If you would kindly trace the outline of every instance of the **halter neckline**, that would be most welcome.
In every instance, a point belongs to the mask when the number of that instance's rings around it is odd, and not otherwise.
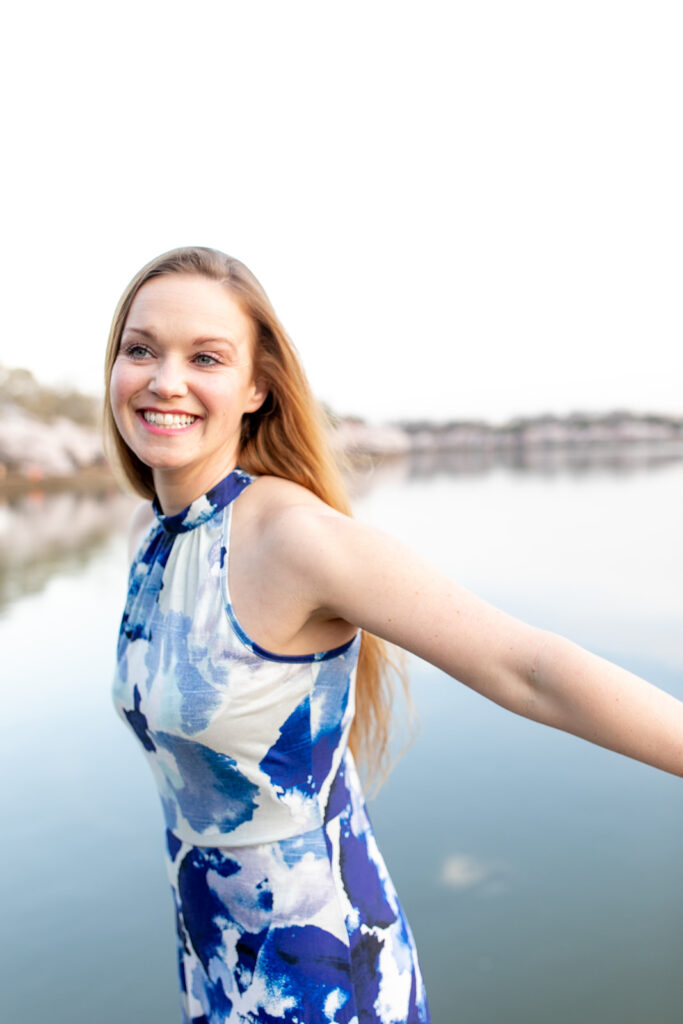
[[[237,466],[233,471],[205,494],[196,499],[184,509],[173,515],[165,515],[161,509],[156,494],[153,500],[153,510],[161,526],[170,533],[182,533],[193,529],[210,519],[234,500],[254,478]]]

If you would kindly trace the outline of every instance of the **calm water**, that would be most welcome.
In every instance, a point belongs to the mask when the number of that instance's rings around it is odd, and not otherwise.
[[[413,694],[421,722],[419,737],[370,808],[378,838],[416,935],[436,1024],[643,1024],[679,1024],[683,1016],[683,796],[679,780],[504,712],[428,666],[412,661]],[[3,848],[2,1019],[18,1024],[171,1024],[178,1020],[172,907],[163,868],[161,813],[150,775],[133,740],[112,712],[109,694],[115,638],[125,587],[124,541],[113,525],[127,520],[125,501],[79,501],[69,496],[0,509],[0,636],[2,651]],[[680,532],[683,462],[673,464],[486,471],[462,474],[397,464],[363,483],[357,514],[404,538],[468,587],[512,613],[567,635],[683,697],[683,545]]]

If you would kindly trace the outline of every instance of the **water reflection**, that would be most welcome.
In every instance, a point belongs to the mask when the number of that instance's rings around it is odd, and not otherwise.
[[[40,592],[53,577],[83,568],[103,546],[112,533],[125,527],[136,499],[124,495],[113,485],[90,494],[65,491],[55,494],[33,491],[0,507],[0,612],[21,596]]]
[[[113,482],[91,493],[71,491],[49,494],[36,490],[0,505],[0,613],[14,600],[24,595],[40,592],[54,576],[83,568],[101,548],[112,533],[125,528],[137,498],[122,494]],[[581,448],[522,448],[510,450],[488,450],[417,452],[409,456],[355,459],[347,468],[346,479],[353,498],[362,498],[376,488],[392,484],[410,483],[437,477],[483,477],[503,468],[519,476],[536,477],[630,476],[640,473],[652,474],[683,462],[683,448],[673,443],[663,444],[604,445]]]
[[[683,844],[680,780],[507,713],[427,666],[411,661],[412,690],[421,727],[417,742],[396,767],[371,809],[376,834],[416,936],[436,1024],[548,1024],[643,1024],[680,1024],[681,892],[680,854]],[[108,692],[125,583],[124,540],[106,537],[127,523],[131,501],[113,490],[89,495],[33,496],[0,508],[0,601],[40,589],[0,615],[4,677],[2,749],[7,762],[2,814],[17,841],[3,844],[1,873],[12,880],[2,909],[13,927],[0,953],[5,969],[2,1018],[27,1024],[90,1024],[96,1004],[98,1024],[177,1021],[173,908],[163,870],[162,819],[157,792],[128,731],[115,719]],[[420,459],[385,462],[359,474],[358,514],[404,539],[450,575],[512,613],[567,634],[673,692],[681,694],[681,629],[680,460],[638,458],[592,460],[580,484],[570,462],[558,463],[552,479],[534,466],[503,467],[498,463],[468,471],[451,460]]]
[[[599,445],[588,447],[526,447],[492,450],[482,449],[415,452],[408,456],[385,457],[380,459],[358,459],[354,461],[348,477],[354,495],[363,495],[379,482],[397,482],[444,476],[483,476],[502,468],[514,474],[544,477],[557,476],[579,477],[597,474],[612,476],[624,476],[666,469],[674,464],[683,462],[683,446],[674,442],[665,444]]]
[[[506,886],[504,876],[510,873],[510,866],[499,862],[488,862],[476,857],[466,854],[461,853],[448,855],[441,864],[440,883],[450,889],[460,890],[480,888],[489,896],[503,891]]]

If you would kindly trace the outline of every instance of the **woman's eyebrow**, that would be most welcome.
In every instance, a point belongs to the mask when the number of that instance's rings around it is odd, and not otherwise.
[[[228,337],[217,335],[219,336],[202,336],[194,339],[192,343],[193,347],[205,344],[214,343],[222,344],[235,349],[235,343]]]
[[[131,326],[125,326],[123,333],[125,334],[130,332],[139,334],[151,340],[155,339],[154,333],[148,330]]]

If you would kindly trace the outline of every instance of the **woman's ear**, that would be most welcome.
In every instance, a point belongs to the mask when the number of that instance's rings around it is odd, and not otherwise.
[[[259,410],[268,396],[269,389],[265,378],[258,377],[254,381],[252,387],[252,395],[245,412],[255,412]]]

